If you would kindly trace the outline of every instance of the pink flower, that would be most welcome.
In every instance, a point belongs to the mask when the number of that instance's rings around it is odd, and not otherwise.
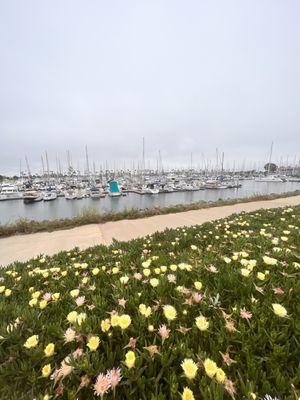
[[[197,292],[196,291],[193,295],[193,300],[195,303],[199,303],[203,298],[203,295]]]
[[[50,301],[52,297],[51,293],[47,292],[43,295],[43,299],[48,302],[49,301]]]
[[[276,295],[282,294],[285,292],[279,287],[275,288],[273,290]]]
[[[79,297],[75,299],[77,300],[75,300],[78,307],[82,306],[85,302],[85,296],[79,296]]]
[[[131,348],[135,349],[137,340],[136,338],[131,337],[128,343],[124,348]]]
[[[164,324],[159,327],[158,332],[162,338],[163,341],[168,338],[169,338],[170,331],[166,326],[165,324]]]
[[[246,310],[245,307],[241,309],[240,310],[240,316],[244,319],[248,320],[252,318],[252,313]]]
[[[75,359],[82,356],[83,354],[83,349],[81,348],[77,348],[72,354],[73,358]]]
[[[134,275],[133,275],[135,279],[140,280],[142,279],[142,275],[139,273],[134,273]]]
[[[60,378],[61,377],[65,377],[69,375],[74,369],[74,367],[67,364],[68,360],[68,358],[67,358],[61,362],[61,367],[58,372]]]
[[[119,299],[118,302],[119,305],[125,308],[127,301],[127,299],[126,301],[123,297],[122,299]]]
[[[218,273],[218,269],[213,265],[211,265],[206,269],[209,271],[213,273]]]
[[[114,368],[110,370],[108,370],[106,375],[110,383],[112,389],[113,389],[118,385],[122,378],[121,372],[120,368]]]
[[[106,394],[109,390],[111,386],[110,380],[109,380],[108,376],[103,374],[104,373],[100,373],[97,378],[96,382],[94,386],[94,391],[97,396],[101,396],[101,399],[105,393]]]
[[[176,281],[176,276],[173,274],[169,274],[167,277],[168,281],[171,283],[175,283]]]

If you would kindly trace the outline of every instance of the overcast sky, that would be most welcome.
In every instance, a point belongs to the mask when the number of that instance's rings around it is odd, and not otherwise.
[[[66,150],[70,149],[75,166],[79,163],[83,168],[84,146],[88,145],[90,158],[99,164],[108,160],[109,164],[136,161],[141,157],[143,135],[146,143],[146,157],[154,163],[160,148],[164,164],[188,165],[192,151],[194,164],[201,164],[203,157],[213,159],[216,148],[225,152],[225,163],[266,161],[272,140],[274,143],[274,158],[300,158],[300,0],[108,0],[1,0],[0,7],[0,173],[18,172],[20,159],[27,155],[32,169],[41,168],[40,154],[47,150],[53,170],[57,153],[66,164]]]

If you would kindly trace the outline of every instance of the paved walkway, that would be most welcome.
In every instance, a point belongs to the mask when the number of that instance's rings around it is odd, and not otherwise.
[[[35,256],[42,254],[52,255],[61,251],[69,250],[77,246],[82,249],[99,244],[110,244],[113,238],[119,241],[126,241],[170,228],[175,228],[185,226],[190,226],[226,217],[234,213],[238,213],[244,211],[249,212],[264,208],[274,208],[284,206],[291,206],[300,204],[300,196],[293,196],[291,197],[265,201],[258,201],[225,206],[215,207],[172,214],[162,215],[133,220],[124,220],[99,224],[91,224],[67,230],[37,233],[25,235],[18,235],[0,239],[0,265],[5,266],[15,261],[26,261]]]

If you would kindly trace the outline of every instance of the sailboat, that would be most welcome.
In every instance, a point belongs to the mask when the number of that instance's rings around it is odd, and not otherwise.
[[[30,190],[26,191],[25,191],[23,195],[23,200],[25,204],[30,204],[36,202],[42,201],[43,199],[43,195],[40,193],[36,191]]]
[[[52,201],[56,199],[57,198],[57,194],[56,192],[51,190],[51,188],[47,188],[49,189],[44,193],[43,198],[44,201]]]

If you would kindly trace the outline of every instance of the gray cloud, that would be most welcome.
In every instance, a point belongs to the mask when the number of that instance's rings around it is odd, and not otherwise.
[[[216,147],[225,152],[227,163],[264,163],[270,144],[274,140],[274,158],[299,157],[300,103],[300,28],[298,22],[300,4],[297,0],[211,1],[207,2],[170,0],[138,1],[96,1],[66,0],[62,2],[9,0],[0,4],[0,133],[1,137],[0,160],[0,173],[17,172],[20,158],[27,154],[33,168],[41,168],[40,154],[47,149],[53,168],[57,152],[64,159],[66,149],[70,149],[73,155],[83,165],[84,145],[88,145],[91,159],[99,163],[106,162],[131,165],[131,161],[141,157],[141,138],[145,136],[147,156],[154,166],[159,148],[166,165],[189,165],[191,151],[196,164],[202,162],[203,157],[214,159]]]

